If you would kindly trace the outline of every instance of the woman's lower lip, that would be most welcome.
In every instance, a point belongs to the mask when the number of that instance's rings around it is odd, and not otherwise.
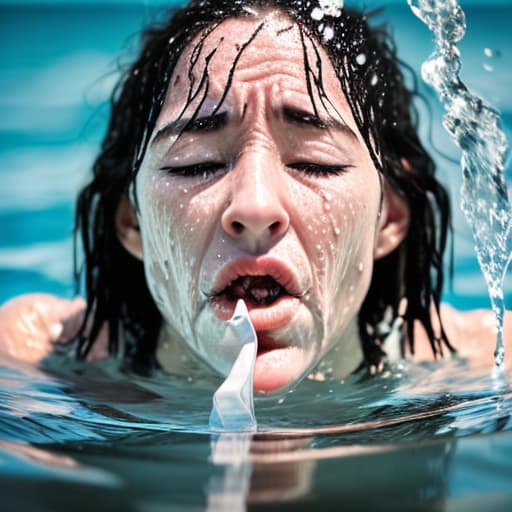
[[[283,295],[270,305],[264,306],[256,306],[247,301],[246,303],[253,326],[256,331],[268,331],[282,327],[290,322],[300,306],[300,300],[293,296],[287,295]],[[233,314],[235,307],[235,301],[229,300],[222,296],[213,297],[211,302],[214,313],[218,318],[224,321],[228,320]]]

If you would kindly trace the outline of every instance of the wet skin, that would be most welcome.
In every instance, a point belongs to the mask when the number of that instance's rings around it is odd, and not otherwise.
[[[175,122],[185,107],[184,119],[190,119],[203,94],[187,106],[191,45],[180,58],[171,79],[169,90],[137,179],[141,242],[136,231],[121,229],[121,238],[127,249],[144,260],[148,284],[167,325],[161,344],[172,348],[176,357],[188,351],[219,373],[226,374],[232,361],[216,349],[224,320],[230,317],[237,298],[245,298],[261,345],[256,362],[254,389],[273,392],[300,379],[328,354],[337,374],[347,374],[359,364],[362,356],[354,325],[371,279],[373,261],[397,247],[405,232],[408,214],[381,181],[355,123],[330,62],[321,48],[324,87],[331,104],[321,105],[316,89],[313,94],[318,110],[316,114],[305,81],[304,50],[297,27],[282,14],[266,12],[254,19],[227,20],[209,35],[193,72],[197,86],[205,70],[205,57],[217,48],[208,66],[209,90],[194,123]],[[251,34],[255,37],[239,58],[228,93],[223,99],[232,63]],[[311,42],[305,42],[311,62],[315,60]]]

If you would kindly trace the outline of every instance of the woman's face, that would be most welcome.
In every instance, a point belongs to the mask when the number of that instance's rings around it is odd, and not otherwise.
[[[234,361],[218,348],[225,320],[230,317],[239,298],[245,299],[259,342],[254,379],[255,390],[272,391],[292,383],[307,373],[330,350],[335,346],[349,371],[360,363],[359,345],[344,334],[354,322],[370,283],[374,258],[387,251],[381,239],[386,223],[386,200],[383,205],[381,184],[326,53],[320,49],[323,84],[326,96],[321,98],[317,87],[307,80],[304,49],[313,71],[317,72],[317,57],[311,41],[301,42],[299,28],[287,18],[276,13],[267,13],[256,18],[225,21],[207,37],[198,57],[190,46],[180,58],[172,76],[166,99],[137,179],[137,189],[145,269],[149,287],[170,331],[211,367],[225,375]],[[197,118],[187,124],[197,109]]]

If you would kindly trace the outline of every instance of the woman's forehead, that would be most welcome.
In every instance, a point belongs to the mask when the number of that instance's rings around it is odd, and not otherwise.
[[[306,96],[311,94],[307,66],[311,67],[316,74],[319,68],[317,60],[321,60],[322,86],[329,100],[345,107],[346,101],[331,63],[324,49],[302,32],[295,21],[279,11],[268,11],[255,16],[225,20],[212,31],[198,34],[185,49],[180,57],[172,74],[163,112],[167,119],[182,110],[185,102],[197,91],[197,102],[207,88],[208,100],[222,97],[228,84],[233,89],[243,83],[272,81],[283,86],[278,90],[293,94]]]

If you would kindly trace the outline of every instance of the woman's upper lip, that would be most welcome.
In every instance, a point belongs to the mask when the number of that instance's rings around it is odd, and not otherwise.
[[[216,274],[209,295],[213,296],[220,293],[234,281],[240,277],[245,276],[263,276],[268,275],[275,279],[286,291],[289,295],[300,296],[305,292],[300,286],[298,277],[288,265],[281,260],[272,257],[260,257],[253,258],[239,258],[223,266]]]

